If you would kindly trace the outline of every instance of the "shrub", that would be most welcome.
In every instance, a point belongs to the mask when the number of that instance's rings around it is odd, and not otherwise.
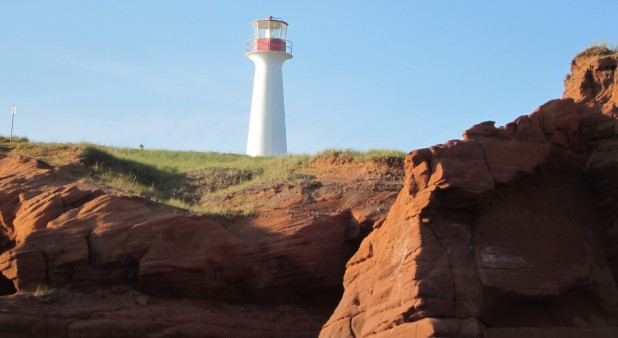
[[[73,296],[67,288],[59,288],[51,287],[47,285],[43,284],[44,285],[38,285],[36,291],[32,294],[39,302],[44,303],[57,303],[72,297]]]
[[[13,136],[12,141],[10,137],[0,136],[0,143],[9,143],[11,140],[13,144],[14,143],[25,143],[29,142],[29,139],[27,137],[23,137]]]
[[[582,57],[599,56],[603,56],[612,55],[618,53],[618,49],[614,46],[610,46],[606,43],[602,43],[600,44],[594,44],[576,55],[576,58]]]
[[[327,149],[314,156],[314,160],[325,160],[334,163],[348,163],[369,161],[378,162],[382,162],[394,164],[402,164],[405,158],[405,153],[395,150],[375,149],[364,152],[351,149]]]

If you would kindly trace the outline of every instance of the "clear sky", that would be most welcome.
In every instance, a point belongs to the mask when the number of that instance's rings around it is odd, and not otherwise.
[[[284,65],[285,101],[289,152],[312,153],[328,148],[352,148],[360,150],[386,148],[407,151],[461,137],[462,131],[479,122],[494,119],[500,126],[519,116],[531,113],[538,105],[562,95],[564,77],[575,54],[596,42],[618,43],[618,1],[614,0],[410,1],[287,1],[89,0],[20,1],[0,0],[0,134],[10,134],[11,106],[16,103],[15,133],[36,141],[89,142],[108,145],[155,148],[245,153],[254,67],[245,56],[245,42],[251,38],[251,21],[271,15],[289,22],[287,38],[294,43],[294,59]]]

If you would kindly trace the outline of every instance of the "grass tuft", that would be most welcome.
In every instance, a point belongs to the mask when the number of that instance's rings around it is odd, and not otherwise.
[[[79,158],[82,163],[90,169],[92,174],[107,184],[117,188],[149,197],[154,197],[162,199],[170,198],[167,183],[181,176],[175,167],[161,167],[133,159],[129,157],[124,158],[113,155],[114,148],[109,148],[91,145],[86,145],[79,154]]]
[[[575,58],[585,57],[598,56],[604,56],[613,55],[618,53],[618,47],[611,45],[611,46],[606,43],[601,43],[599,44],[594,44],[589,47],[583,51],[577,54]]]
[[[327,149],[314,156],[314,160],[325,160],[334,163],[356,163],[369,161],[396,164],[402,164],[405,158],[405,153],[400,151],[381,149],[375,149],[364,152],[351,149]]]
[[[29,142],[29,139],[26,137],[13,136],[12,139],[10,137],[0,136],[0,143],[24,143]]]
[[[52,287],[44,284],[42,285],[38,285],[36,290],[32,296],[39,302],[48,304],[61,302],[71,298],[75,297],[75,294],[71,293],[67,287],[62,288]]]

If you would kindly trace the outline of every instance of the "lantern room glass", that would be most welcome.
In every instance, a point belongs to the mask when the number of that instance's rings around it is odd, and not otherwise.
[[[285,40],[287,28],[287,24],[285,22],[273,20],[258,20],[253,23],[253,35],[254,39],[271,38]]]

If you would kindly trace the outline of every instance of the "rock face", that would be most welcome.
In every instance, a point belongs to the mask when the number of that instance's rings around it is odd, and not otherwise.
[[[328,176],[307,184],[266,189],[262,196],[287,207],[263,211],[254,219],[218,219],[195,215],[135,197],[113,195],[70,178],[60,169],[32,159],[0,156],[0,296],[0,337],[208,337],[315,337],[339,298],[345,265],[365,234],[363,229],[384,218],[403,183],[403,166],[366,165],[347,169],[347,177]]]
[[[414,151],[407,156],[405,185],[383,224],[365,238],[356,254],[347,262],[342,299],[319,336],[321,337],[618,337],[618,179],[618,78],[615,74],[618,55],[604,57],[584,56],[575,58],[563,99],[548,102],[531,114],[499,128],[492,122],[479,123],[465,132],[463,140]]]
[[[0,337],[15,337],[453,337],[618,337],[618,78],[615,73],[618,56],[580,55],[574,59],[563,99],[549,101],[531,114],[499,128],[492,122],[479,123],[465,132],[463,139],[408,153],[404,171],[397,166],[314,163],[318,178],[299,174],[296,184],[261,187],[248,192],[274,207],[259,211],[255,219],[224,219],[199,216],[139,198],[115,195],[69,176],[63,169],[28,158],[0,156]]]

